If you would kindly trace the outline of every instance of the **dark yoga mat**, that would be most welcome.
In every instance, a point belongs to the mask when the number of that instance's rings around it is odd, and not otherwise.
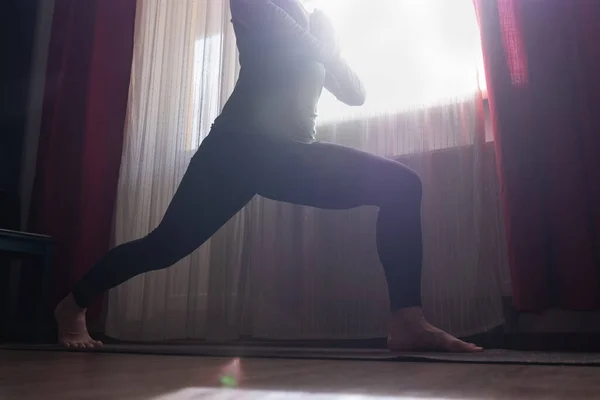
[[[274,347],[247,346],[166,344],[108,344],[99,349],[84,352],[160,355],[262,358],[308,359],[370,360],[375,361],[420,362],[472,363],[477,364],[511,364],[544,365],[595,366],[600,366],[600,353],[567,353],[533,352],[506,350],[488,350],[484,352],[475,354],[415,353],[394,353],[381,349],[349,349]],[[0,349],[9,350],[48,351],[73,351],[82,352],[82,350],[69,350],[56,345],[2,345]]]

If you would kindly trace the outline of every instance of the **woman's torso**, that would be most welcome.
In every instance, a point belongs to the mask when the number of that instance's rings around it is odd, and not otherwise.
[[[326,69],[318,62],[289,44],[283,36],[258,37],[255,33],[234,22],[240,59],[240,74],[234,90],[220,115],[215,122],[215,127],[233,131],[246,131],[267,134],[285,135],[300,140],[310,140],[314,137],[317,114],[317,104],[322,92]],[[276,4],[282,8],[308,31],[309,17],[297,0],[274,0]]]

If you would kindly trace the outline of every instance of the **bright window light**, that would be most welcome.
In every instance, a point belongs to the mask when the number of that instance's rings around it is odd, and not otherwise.
[[[188,147],[196,148],[202,139],[210,130],[210,126],[221,110],[218,100],[220,95],[220,86],[218,83],[221,78],[222,69],[215,67],[220,64],[221,60],[222,35],[214,35],[208,37],[196,40],[194,52],[194,78],[192,86],[194,91],[193,103],[192,107],[193,113],[193,122]]]
[[[382,396],[330,393],[315,393],[305,392],[283,391],[253,390],[237,389],[188,388],[159,396],[153,397],[152,400],[200,399],[221,399],[225,400],[236,399],[265,399],[276,400],[280,399],[285,400],[328,400],[330,399],[343,400],[443,400],[439,397],[403,396]],[[445,396],[443,399],[448,400]]]
[[[406,110],[435,105],[472,95],[479,90],[485,93],[485,86],[479,29],[472,0],[307,0],[303,3],[309,12],[318,7],[331,17],[340,37],[343,56],[359,75],[367,90],[367,103],[361,107],[349,107],[339,102],[330,93],[324,92],[319,105],[319,124],[328,124],[343,120],[351,120],[396,113]],[[222,35],[216,35],[196,40],[195,44],[193,121],[187,147],[195,149],[219,113],[221,89],[219,85],[221,70]]]
[[[472,95],[479,90],[485,90],[479,29],[472,0],[308,0],[303,3],[308,10],[321,9],[333,20],[339,34],[342,46],[343,56],[360,76],[368,92],[367,104],[360,108],[350,108],[338,102],[329,94],[324,94],[319,107],[321,124],[337,120],[352,119],[397,112],[403,110],[437,104]]]

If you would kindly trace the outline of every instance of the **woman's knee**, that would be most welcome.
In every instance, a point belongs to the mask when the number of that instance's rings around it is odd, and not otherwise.
[[[183,243],[173,235],[169,235],[169,233],[159,227],[152,231],[142,239],[147,255],[150,256],[156,265],[156,269],[162,269],[178,260],[179,247]]]
[[[420,203],[422,198],[423,188],[422,181],[418,174],[409,168],[399,163],[396,164],[389,172],[390,176],[389,180],[392,191],[393,194],[405,200],[411,199]]]

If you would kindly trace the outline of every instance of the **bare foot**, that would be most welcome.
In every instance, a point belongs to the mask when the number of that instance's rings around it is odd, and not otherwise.
[[[462,353],[473,353],[483,351],[483,348],[471,343],[465,342],[435,327],[427,322],[424,317],[421,308],[416,307],[400,310],[392,314],[388,330],[388,347],[391,351],[404,352],[418,351],[439,352]]]
[[[54,314],[58,328],[58,340],[60,344],[66,347],[76,349],[88,349],[97,348],[102,346],[102,342],[93,340],[89,334],[86,325],[86,309],[78,307],[71,293],[57,305]]]

